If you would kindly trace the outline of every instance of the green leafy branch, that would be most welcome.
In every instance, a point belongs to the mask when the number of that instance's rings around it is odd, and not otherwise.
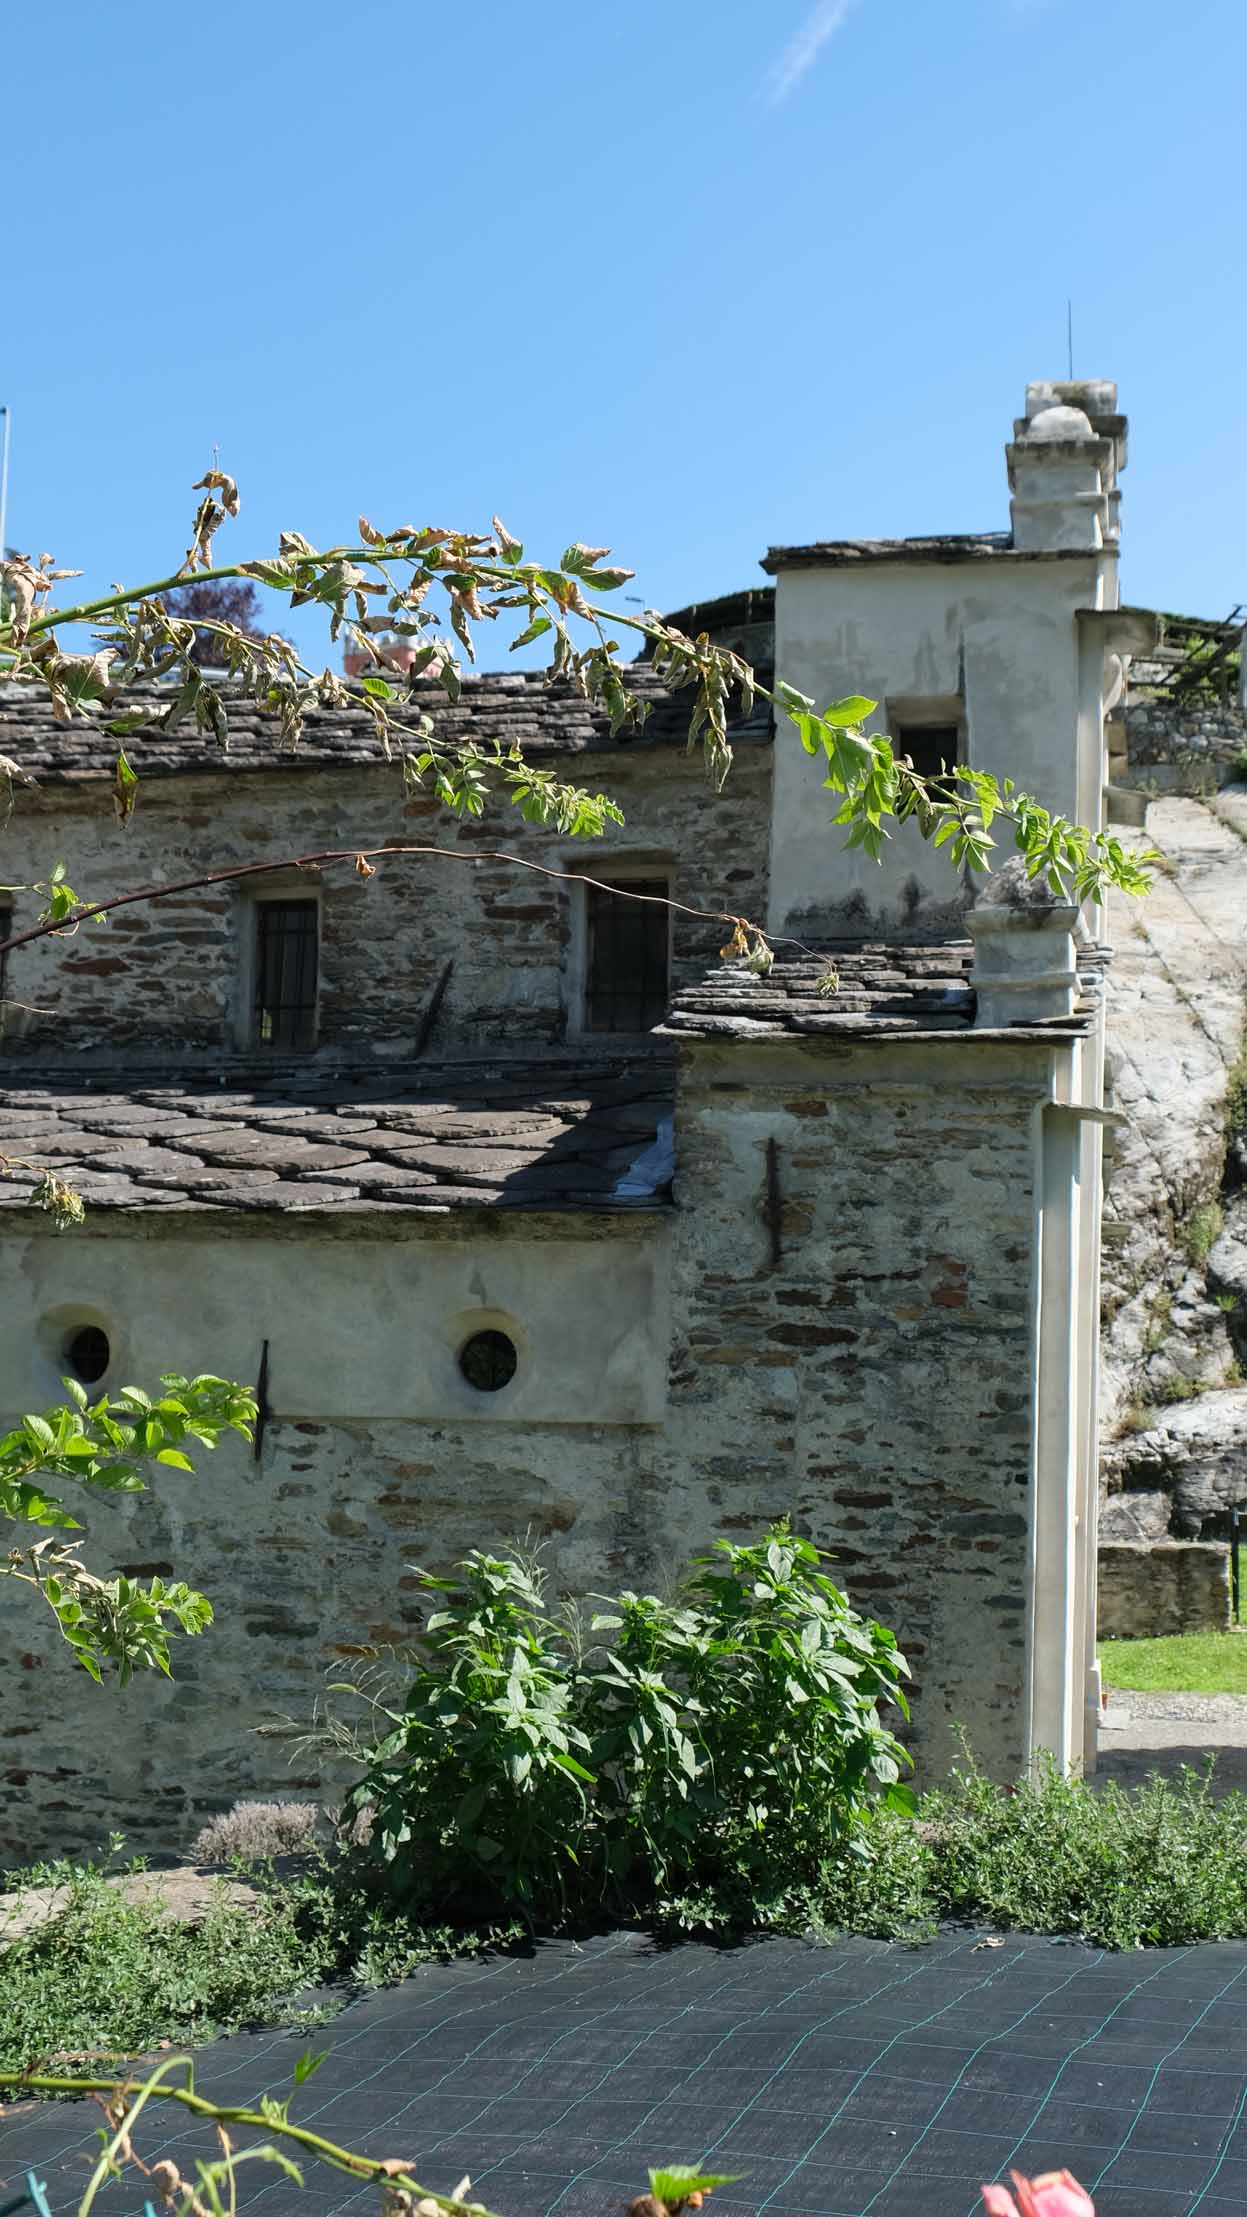
[[[291,2119],[291,2100],[264,2094],[255,2106],[217,2103],[197,2092],[190,2056],[168,2057],[142,2081],[63,2075],[42,2071],[0,2072],[0,2088],[20,2097],[31,2093],[95,2097],[103,2110],[106,2124],[99,2131],[101,2150],[79,2206],[78,2217],[88,2217],[103,2186],[135,2169],[147,2180],[173,2217],[236,2217],[238,2169],[247,2161],[273,2165],[302,2189],[305,2175],[286,2147],[360,2183],[378,2187],[383,2217],[493,2217],[482,2203],[467,2200],[472,2180],[461,2178],[453,2195],[439,2195],[419,2183],[406,2159],[374,2159],[347,2148]],[[135,2130],[149,2102],[172,2104],[214,2127],[221,2153],[216,2160],[195,2159],[195,2179],[188,2178],[170,2158],[148,2163],[134,2146]],[[679,2217],[687,2209],[700,2210],[708,2194],[740,2176],[706,2173],[685,2164],[648,2169],[649,2193],[631,2203],[636,2217]],[[293,2092],[309,2082],[327,2058],[307,2051],[293,2067]],[[238,2149],[232,2134],[238,2129],[270,2135],[261,2145]]]
[[[180,2217],[234,2217],[237,2167],[246,2160],[275,2164],[301,2188],[304,2173],[276,2142],[282,2142],[361,2183],[378,2185],[386,2217],[491,2217],[483,2205],[463,2200],[471,2181],[465,2179],[457,2196],[438,2195],[418,2184],[406,2160],[366,2158],[291,2120],[289,2102],[264,2095],[257,2106],[217,2104],[196,2091],[191,2057],[168,2057],[143,2081],[70,2076],[41,2072],[0,2072],[0,2086],[18,2095],[29,2093],[91,2095],[100,2100],[108,2124],[101,2132],[102,2149],[77,2214],[88,2217],[100,2189],[131,2165],[152,2182],[166,2208]],[[168,2158],[150,2165],[137,2154],[132,2134],[145,2107],[151,2101],[172,2103],[215,2127],[223,2155],[215,2162],[196,2161],[196,2181],[189,2181]],[[273,2138],[257,2148],[235,2149],[230,2127],[269,2133]],[[326,2058],[307,2053],[294,2067],[295,2088],[307,2081]],[[186,2074],[182,2085],[167,2082],[174,2071]]]
[[[191,1379],[168,1373],[155,1400],[135,1385],[91,1403],[79,1381],[64,1379],[70,1402],[27,1416],[0,1440],[0,1515],[14,1528],[12,1539],[33,1528],[57,1534],[83,1529],[54,1486],[72,1483],[103,1494],[145,1491],[147,1466],[154,1463],[194,1474],[184,1443],[193,1440],[212,1450],[228,1430],[250,1439],[257,1406],[250,1390],[207,1373]],[[115,1665],[123,1686],[139,1668],[155,1668],[169,1675],[169,1636],[175,1630],[193,1637],[212,1621],[211,1603],[183,1583],[153,1578],[146,1584],[124,1576],[103,1579],[81,1563],[78,1542],[47,1538],[13,1545],[0,1563],[0,1573],[35,1589],[50,1608],[77,1661],[100,1683],[105,1664]]]

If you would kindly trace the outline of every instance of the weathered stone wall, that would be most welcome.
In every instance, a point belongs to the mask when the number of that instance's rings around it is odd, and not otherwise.
[[[1228,1548],[1215,1544],[1118,1542],[1102,1546],[1099,1552],[1098,1633],[1104,1639],[1152,1637],[1199,1631],[1226,1631],[1230,1624],[1230,1584]]]
[[[1031,1414],[1030,1354],[1033,1161],[1029,1117],[1043,1080],[1035,1052],[963,1041],[954,1047],[696,1046],[683,1069],[677,1116],[681,1195],[694,1210],[692,1235],[677,1244],[672,1392],[690,1445],[690,1468],[727,1530],[749,1529],[761,1508],[791,1510],[801,1528],[834,1551],[853,1599],[896,1629],[915,1670],[914,1743],[923,1776],[938,1777],[955,1752],[955,1727],[964,1724],[982,1761],[1001,1776],[1017,1775],[1023,1744]],[[768,1138],[776,1139],[781,1212],[778,1261],[772,1261],[765,1212]]]
[[[1209,696],[1178,701],[1155,688],[1172,675],[1173,664],[1136,662],[1131,669],[1130,686],[1120,713],[1127,740],[1126,782],[1138,784],[1154,774],[1160,786],[1192,787],[1204,779],[1215,788],[1247,753],[1247,716],[1234,679],[1226,699]]]
[[[470,1545],[543,1538],[556,1583],[579,1590],[629,1583],[668,1590],[685,1560],[720,1534],[747,1535],[783,1513],[835,1553],[853,1600],[895,1627],[916,1671],[913,1742],[923,1777],[939,1776],[962,1723],[989,1769],[1014,1775],[1023,1754],[1031,1410],[1032,1114],[1049,1049],[964,1039],[910,1045],[695,1043],[687,1051],[679,1114],[680,1206],[672,1222],[672,1326],[665,1420],[604,1422],[588,1389],[581,1421],[363,1420],[317,1405],[304,1242],[338,1239],[343,1260],[319,1328],[339,1337],[375,1311],[371,1288],[397,1235],[422,1283],[424,1242],[468,1242],[462,1226],[376,1219],[377,1266],[356,1256],[360,1227],[238,1225],[248,1298],[205,1336],[204,1294],[226,1288],[217,1220],[114,1231],[99,1221],[71,1243],[21,1227],[48,1267],[80,1280],[88,1247],[118,1293],[150,1281],[161,1297],[127,1351],[137,1377],[162,1368],[169,1341],[196,1338],[205,1365],[281,1337],[291,1310],[300,1320],[299,1402],[275,1398],[259,1464],[236,1442],[205,1458],[194,1481],[162,1471],[153,1499],[92,1506],[89,1539],[98,1556],[138,1571],[178,1570],[213,1596],[218,1620],[205,1639],[180,1649],[174,1682],[96,1690],[22,1598],[4,1597],[0,1855],[92,1847],[119,1826],[135,1848],[184,1847],[204,1813],[242,1793],[314,1792],[316,1770],[255,1730],[276,1711],[307,1721],[325,1674],[361,1645],[406,1636],[416,1618],[413,1561],[442,1567]],[[549,1243],[545,1307],[521,1319],[543,1360],[559,1361],[560,1244],[601,1238],[604,1280],[630,1244],[665,1238],[661,1220],[567,1218],[476,1230],[465,1258],[491,1287],[496,1240]],[[767,1139],[777,1141],[779,1256],[768,1223]],[[598,1304],[607,1370],[631,1321]],[[178,1294],[155,1250],[170,1240],[186,1245]]]
[[[94,897],[242,863],[337,848],[428,841],[464,860],[399,859],[366,880],[347,866],[323,874],[319,1036],[324,1054],[353,1058],[410,1052],[425,1008],[448,959],[455,967],[434,1033],[437,1049],[493,1050],[502,1038],[530,1044],[562,1038],[571,998],[569,890],[554,880],[483,856],[496,847],[541,864],[600,874],[623,858],[672,859],[675,898],[691,907],[765,914],[771,751],[741,749],[724,793],[712,795],[697,758],[662,749],[569,762],[568,776],[603,788],[624,807],[627,823],[590,842],[561,841],[500,809],[464,824],[422,802],[409,814],[394,768],[281,770],[146,781],[132,824],[120,827],[99,784],[22,793],[4,837],[5,877],[37,883],[62,859],[72,886]],[[171,1052],[207,1062],[234,1053],[244,1031],[248,891],[224,886],[134,907],[80,934],[72,946],[45,941],[10,956],[5,996],[20,1004],[5,1023],[4,1058],[108,1050],[149,1058]],[[678,914],[673,919],[673,983],[677,986],[715,958],[725,927]],[[17,894],[16,929],[37,918],[37,896]],[[316,891],[316,877],[304,877],[292,890]]]

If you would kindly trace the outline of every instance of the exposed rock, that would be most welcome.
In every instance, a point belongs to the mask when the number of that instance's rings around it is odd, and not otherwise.
[[[246,1881],[187,1867],[161,1872],[131,1872],[105,1880],[126,1903],[149,1908],[170,1922],[198,1924],[216,1904],[243,1909],[251,1908],[262,1899],[263,1889]],[[0,1948],[24,1938],[55,1920],[70,1905],[71,1889],[63,1885],[24,1887],[0,1896]]]
[[[1110,1491],[1104,1514],[1115,1519],[1128,1512],[1115,1507],[1116,1496],[1165,1494],[1173,1500],[1172,1530],[1182,1538],[1204,1537],[1206,1527],[1218,1525],[1231,1504],[1247,1498],[1247,1386],[1211,1392],[1157,1412],[1154,1422],[1147,1429],[1108,1443],[1102,1457],[1102,1474]]]
[[[1223,1230],[1208,1255],[1207,1282],[1212,1294],[1219,1298],[1219,1310],[1239,1361],[1247,1360],[1247,1192],[1233,1192],[1226,1204]],[[1234,1152],[1243,1145],[1239,1137],[1234,1144]],[[1237,1159],[1232,1167],[1237,1172]]]
[[[1132,1489],[1110,1494],[1100,1511],[1099,1542],[1102,1549],[1109,1544],[1121,1542],[1140,1542],[1154,1544],[1168,1539],[1172,1502],[1170,1494],[1162,1490]]]
[[[1147,832],[1167,859],[1146,900],[1112,899],[1107,934],[1114,946],[1108,1001],[1110,1101],[1126,1118],[1106,1146],[1102,1421],[1109,1436],[1141,1403],[1161,1402],[1176,1388],[1216,1386],[1232,1375],[1236,1354],[1230,1313],[1214,1299],[1224,1288],[1205,1252],[1227,1180],[1228,1114],[1233,1075],[1243,1049],[1247,1003],[1246,817],[1233,796],[1224,795],[1214,809],[1189,800],[1165,799],[1149,809]]]

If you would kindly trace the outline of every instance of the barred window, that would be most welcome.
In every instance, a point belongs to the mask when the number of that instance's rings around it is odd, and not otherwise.
[[[589,1031],[635,1033],[651,1029],[666,1016],[669,997],[669,909],[664,905],[670,890],[667,878],[637,878],[602,888],[586,887],[586,956],[585,1025]]]
[[[256,903],[255,984],[253,1037],[258,1045],[279,1049],[310,1048],[315,1042],[318,965],[318,903],[314,900],[273,900]]]

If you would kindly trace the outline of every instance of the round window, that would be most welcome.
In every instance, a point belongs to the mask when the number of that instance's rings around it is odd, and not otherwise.
[[[64,1359],[75,1378],[85,1386],[99,1381],[108,1369],[111,1358],[111,1349],[107,1334],[99,1326],[85,1325],[71,1330],[65,1341],[63,1349]]]
[[[486,1393],[496,1392],[508,1385],[516,1373],[518,1358],[516,1344],[504,1333],[493,1328],[476,1333],[466,1341],[459,1353],[459,1367],[464,1378],[475,1390]]]

